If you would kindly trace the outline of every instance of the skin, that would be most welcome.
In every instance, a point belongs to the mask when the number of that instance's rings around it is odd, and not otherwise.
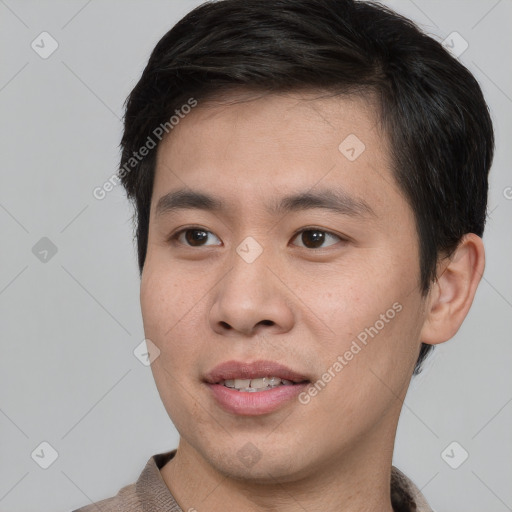
[[[484,252],[481,238],[468,233],[451,259],[439,261],[439,276],[426,297],[421,295],[418,241],[413,212],[393,179],[387,138],[378,125],[372,100],[354,97],[323,97],[307,91],[290,94],[262,95],[233,103],[201,103],[160,143],[151,207],[147,256],[141,280],[141,303],[145,334],[162,352],[151,366],[160,397],[181,438],[176,456],[160,470],[164,480],[183,510],[218,512],[228,510],[261,511],[366,511],[392,512],[389,483],[397,423],[422,340],[433,345],[450,339],[457,331],[469,309],[484,267]],[[305,406],[296,399],[270,414],[253,417],[230,414],[217,406],[203,380],[205,374],[223,361],[268,359],[280,362],[316,381],[348,350],[356,336],[377,321],[396,302],[403,308]],[[339,190],[366,201],[375,214],[356,216],[318,208],[273,215],[266,211],[265,204],[293,193],[324,189]],[[222,212],[187,208],[156,216],[156,204],[163,195],[184,187],[221,198],[228,207]],[[349,134],[355,134],[367,147],[355,161],[350,161],[337,148]],[[250,235],[264,248],[260,256],[248,264],[235,250]],[[251,466],[245,465],[237,452],[250,442],[261,458]],[[182,233],[172,242],[168,236],[188,227],[208,231],[208,237],[198,242]],[[325,240],[312,248],[306,227],[324,230]]]

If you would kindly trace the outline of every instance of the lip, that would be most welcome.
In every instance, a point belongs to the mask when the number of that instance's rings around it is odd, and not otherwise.
[[[205,376],[205,382],[217,404],[226,411],[236,415],[253,416],[268,414],[279,409],[294,399],[310,384],[310,380],[306,376],[278,363],[260,360],[249,363],[236,361],[227,361],[217,366]],[[235,389],[229,388],[220,383],[226,380],[239,378],[251,379],[265,376],[273,376],[294,382],[292,385],[283,385],[268,390],[255,392],[240,392]]]
[[[309,381],[299,384],[278,386],[272,389],[256,392],[240,392],[234,389],[225,387],[223,384],[207,384],[217,404],[221,406],[224,410],[235,415],[250,416],[255,416],[272,413],[293,400],[299,405],[299,401],[295,398],[309,385]]]
[[[232,360],[220,364],[213,368],[205,377],[205,381],[210,384],[218,384],[224,380],[239,379],[249,379],[268,376],[272,376],[298,383],[308,380],[308,377],[276,362],[263,360],[258,360],[251,363]]]

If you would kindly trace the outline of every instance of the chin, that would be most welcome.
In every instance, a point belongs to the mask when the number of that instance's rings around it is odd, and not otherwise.
[[[217,445],[206,452],[198,450],[211,467],[224,476],[231,479],[265,485],[295,481],[307,476],[311,469],[307,465],[307,459],[302,457],[298,449],[281,445],[279,449],[269,443],[261,449],[257,448],[255,444],[250,441],[237,442],[230,438],[230,446],[224,448]],[[234,448],[233,443],[239,444],[241,448]],[[264,444],[263,440],[260,445]]]

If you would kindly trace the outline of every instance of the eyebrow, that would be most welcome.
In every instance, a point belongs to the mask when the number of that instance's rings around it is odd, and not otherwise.
[[[318,189],[314,191],[308,191],[283,197],[267,205],[266,210],[273,215],[277,215],[316,208],[330,210],[347,216],[358,217],[376,216],[375,212],[364,199],[352,196],[343,190],[323,189]],[[227,210],[226,204],[219,198],[204,193],[183,188],[166,194],[159,199],[156,208],[156,216],[160,217],[168,213],[186,209],[197,209],[215,212],[221,212]]]

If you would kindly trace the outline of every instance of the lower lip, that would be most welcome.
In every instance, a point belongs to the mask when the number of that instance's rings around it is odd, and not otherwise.
[[[282,385],[268,390],[256,392],[241,392],[225,386],[221,384],[207,384],[219,405],[225,410],[231,413],[239,415],[254,416],[270,413],[278,409],[298,396],[306,387],[309,383],[304,383],[289,385]]]

